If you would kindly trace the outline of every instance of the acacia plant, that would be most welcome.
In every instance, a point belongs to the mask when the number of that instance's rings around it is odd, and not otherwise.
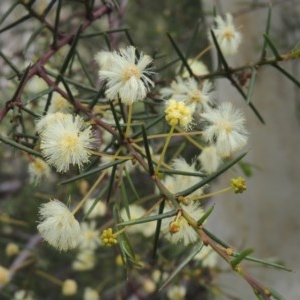
[[[269,65],[280,71],[298,86],[299,82],[280,66],[280,62],[298,57],[300,52],[297,47],[287,54],[280,54],[270,37],[271,7],[268,15],[259,59],[254,63],[232,68],[227,61],[228,56],[237,54],[244,37],[230,14],[220,15],[212,10],[212,21],[205,27],[195,20],[195,30],[188,43],[198,55],[191,55],[190,48],[177,42],[178,36],[166,32],[172,51],[166,56],[163,50],[151,48],[151,39],[145,47],[135,45],[135,32],[124,26],[124,2],[87,0],[83,1],[61,1],[15,0],[1,2],[0,35],[1,45],[0,56],[2,66],[0,122],[1,157],[3,168],[13,168],[21,180],[18,194],[7,193],[1,204],[1,226],[0,291],[1,299],[101,299],[129,299],[130,295],[142,299],[180,299],[223,294],[222,288],[215,285],[214,279],[223,268],[219,265],[220,259],[247,282],[258,299],[283,299],[276,291],[251,276],[243,265],[244,261],[286,269],[281,265],[251,256],[252,249],[234,250],[206,227],[206,221],[213,212],[214,207],[208,199],[219,193],[243,193],[246,189],[247,164],[243,160],[247,152],[248,129],[243,112],[225,99],[217,99],[214,90],[214,79],[226,78],[240,94],[246,109],[251,109],[259,122],[264,123],[262,115],[255,107],[252,96],[257,74],[262,67]],[[224,189],[216,191],[213,182],[230,168],[234,176]],[[206,66],[207,59],[212,52],[216,53],[218,64],[216,69]],[[203,44],[195,44],[200,27],[204,33]]]

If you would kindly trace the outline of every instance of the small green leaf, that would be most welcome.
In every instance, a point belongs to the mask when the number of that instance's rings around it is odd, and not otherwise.
[[[204,214],[197,222],[198,227],[199,226],[202,225],[212,212],[215,206],[215,204],[211,206]]]
[[[180,49],[174,40],[170,33],[167,33],[167,35],[172,45],[177,53],[183,64],[187,70],[191,78],[192,77],[194,76],[194,75],[191,68],[188,63],[184,55],[181,51]]]
[[[147,138],[147,133],[145,128],[143,124],[142,126],[142,130],[144,143],[145,153],[146,151],[146,156],[148,164],[149,174],[151,176],[155,174],[153,165],[152,160],[150,149]]]
[[[59,183],[61,185],[85,178],[88,176],[98,173],[113,166],[117,165],[126,161],[127,160],[115,160],[113,162],[101,165],[98,167],[88,171],[72,177]]]
[[[263,35],[265,39],[266,43],[269,47],[273,53],[277,61],[282,60],[282,58],[280,54],[274,44],[269,36],[265,33]]]
[[[154,259],[156,258],[158,246],[159,238],[161,230],[161,220],[157,220],[156,229],[154,239],[153,249],[152,254],[152,259]],[[160,204],[159,208],[158,215],[162,215],[163,213],[164,208],[165,204],[165,201],[162,201]]]
[[[257,71],[256,68],[252,68],[252,71],[250,80],[249,84],[248,91],[246,99],[247,106],[248,105],[251,103],[254,90],[254,88],[256,80]]]
[[[221,50],[215,35],[212,29],[210,32],[215,46],[218,54],[219,61],[223,66],[225,70],[225,72],[230,73],[230,70],[227,62]]]
[[[42,157],[42,155],[41,153],[34,150],[21,144],[0,135],[0,141],[13,147],[26,152],[33,155],[38,157]]]
[[[272,64],[272,66],[276,68],[278,70],[294,83],[296,85],[300,88],[300,82],[293,76],[280,66],[277,64]]]
[[[252,249],[246,249],[244,250],[238,254],[235,258],[230,261],[230,264],[233,269],[235,269],[237,265],[241,263],[242,261],[243,260],[252,253],[255,251]]]
[[[55,49],[57,42],[59,33],[60,21],[60,15],[62,4],[62,0],[58,0],[57,2],[58,2],[56,10],[55,21],[54,25],[53,38],[53,45]]]
[[[241,161],[238,163],[245,176],[250,177],[253,175],[252,167],[251,164]]]
[[[267,20],[266,23],[265,34],[269,35],[270,26],[271,22],[272,11],[272,7],[270,3],[268,10]],[[261,53],[261,57],[260,61],[265,60],[266,56],[266,49],[267,43],[265,38],[264,41]]]

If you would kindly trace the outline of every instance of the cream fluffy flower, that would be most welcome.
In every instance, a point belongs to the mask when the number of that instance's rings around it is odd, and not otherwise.
[[[145,237],[149,237],[153,235],[155,231],[156,227],[156,222],[144,222],[146,223],[142,223],[130,226],[127,230],[127,232],[134,234],[135,233],[142,233]],[[130,219],[125,208],[122,209],[120,213],[121,216],[124,221],[132,220],[144,217],[146,213],[146,210],[142,207],[138,205],[134,204],[129,205]]]
[[[224,21],[221,16],[217,16],[215,19],[216,24],[216,28],[212,29],[216,37],[218,43],[223,54],[231,55],[236,53],[240,44],[242,39],[242,35],[241,34],[235,27],[233,23],[233,18],[231,14],[227,13],[226,15],[226,19]]]
[[[176,194],[181,192],[189,188],[198,183],[199,183],[200,179],[198,176],[193,176],[177,174],[172,175],[174,176],[166,176],[163,181],[164,184],[167,189],[172,193]],[[200,172],[196,170],[195,165],[194,163],[190,165],[182,158],[177,158],[179,159],[175,159],[172,163],[172,168],[177,171],[189,172],[190,173],[195,173]],[[192,198],[197,198],[204,194],[204,190],[206,186],[198,189],[184,198],[188,200]]]
[[[58,122],[59,122],[63,121],[69,117],[69,114],[61,113],[62,112],[58,112],[56,113],[50,113],[40,118],[36,123],[36,129],[39,134],[40,134],[49,126]]]
[[[165,235],[166,239],[173,243],[179,243],[183,242],[185,246],[192,243],[196,242],[199,238],[198,233],[194,229],[186,220],[182,215],[178,215],[178,216],[170,218],[166,218],[162,220],[162,231]],[[203,216],[204,212],[197,202],[193,202],[188,205],[182,205],[183,210],[189,215],[197,221]],[[171,210],[167,207],[166,211]]]
[[[40,146],[42,153],[49,165],[54,166],[58,172],[64,172],[68,171],[70,164],[76,165],[80,168],[89,161],[90,151],[93,147],[94,138],[92,130],[90,126],[86,127],[84,124],[84,120],[79,116],[73,117],[70,113],[60,120],[46,124],[41,132],[41,144]]]
[[[96,259],[95,252],[92,250],[88,250],[84,249],[86,250],[81,250],[77,255],[75,259],[72,264],[73,271],[74,270],[80,272],[90,270],[94,268],[96,264]]]
[[[84,290],[83,296],[83,300],[99,300],[100,298],[99,294],[98,294],[97,290],[94,289],[89,287],[86,287]]]
[[[66,279],[63,283],[62,288],[62,294],[65,296],[72,296],[76,294],[78,289],[77,282],[74,280],[70,279]]]
[[[210,109],[206,112],[201,115],[203,119],[207,120],[209,124],[203,131],[203,138],[208,142],[215,145],[217,149],[217,153],[222,157],[227,157],[229,156],[246,145],[248,137],[247,136],[247,131],[245,128],[245,120],[244,116],[241,111],[233,107],[233,105],[229,102],[225,102],[220,105],[217,109]]]
[[[130,46],[125,49],[120,49],[119,52],[114,52],[110,55],[106,56],[107,61],[98,58],[98,63],[104,68],[99,70],[99,75],[100,79],[106,81],[107,85],[106,95],[110,100],[116,99],[118,95],[122,103],[129,105],[136,101],[144,99],[151,86],[155,86],[153,82],[149,77],[152,72],[147,68],[152,61],[151,57],[142,53],[139,54],[139,58],[137,58],[135,47]]]
[[[83,207],[84,214],[87,219],[92,219],[103,216],[106,214],[107,207],[105,203],[103,201],[99,200],[94,199],[96,198],[91,198],[86,201]],[[89,210],[92,209],[91,211]],[[95,202],[96,201],[96,204]]]
[[[100,234],[96,228],[96,223],[93,221],[89,222],[82,222],[81,225],[81,237],[79,247],[82,250],[95,250],[100,244],[99,234]]]
[[[184,300],[186,295],[187,291],[185,287],[181,285],[174,285],[176,286],[172,286],[168,289],[167,296],[169,300]]]
[[[42,178],[46,178],[50,177],[50,174],[51,170],[48,164],[41,159],[39,158],[34,158],[29,164],[28,169],[30,177],[30,182],[34,184],[38,184]]]
[[[201,61],[196,58],[191,58],[193,59],[188,59],[187,62],[190,67],[192,71],[195,76],[200,76],[205,75],[209,73],[209,71],[206,65]],[[190,76],[190,74],[186,68],[184,67],[183,71],[181,75],[184,78],[189,78]],[[181,68],[177,68],[176,73],[178,73],[180,69]]]
[[[15,292],[13,297],[12,300],[35,300],[36,298],[35,299],[33,291],[22,289],[20,290],[19,290]]]
[[[207,108],[209,103],[212,102],[212,86],[211,82],[207,80],[203,81],[201,88],[199,86],[197,81],[193,78],[189,78],[184,80],[178,76],[175,81],[171,82],[170,88],[163,88],[161,91],[162,96],[165,97],[171,96],[173,98],[178,101],[183,101],[189,106],[190,106],[193,111],[195,110],[199,112],[203,111]]]
[[[210,146],[203,148],[203,149],[201,153],[198,157],[198,159],[201,163],[201,170],[210,174],[216,171],[220,165],[221,165],[222,161],[221,157],[219,156],[217,152],[217,148],[214,146]]]
[[[209,246],[203,246],[201,250],[194,256],[193,260],[200,261],[201,261],[201,265],[204,267],[212,268],[216,267],[218,260],[219,257],[217,253]]]
[[[41,205],[39,212],[40,219],[39,224],[37,228],[43,238],[52,246],[60,250],[64,251],[75,248],[79,244],[80,240],[81,231],[79,223],[74,216],[70,211],[65,204],[56,199],[47,203]]]
[[[6,268],[0,265],[0,285],[4,285],[8,283],[10,280],[10,271]]]

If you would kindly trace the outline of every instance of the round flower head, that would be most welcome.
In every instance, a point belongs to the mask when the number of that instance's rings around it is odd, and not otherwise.
[[[203,138],[208,142],[215,145],[217,149],[217,153],[222,157],[226,157],[230,156],[233,152],[245,146],[247,142],[247,131],[244,126],[245,122],[245,119],[241,111],[233,107],[233,105],[229,102],[225,102],[220,105],[218,109],[210,109],[206,112],[200,115],[210,123],[203,131]]]
[[[199,177],[195,176],[190,176],[186,175],[176,174],[177,175],[170,176],[166,176],[163,182],[165,186],[170,192],[175,194],[183,191],[191,187],[199,182]],[[199,172],[195,169],[195,165],[194,163],[190,165],[182,158],[177,158],[179,159],[175,159],[172,163],[172,167],[177,171],[180,171],[194,173]],[[204,190],[206,186],[198,189],[192,193],[185,197],[188,202],[189,200],[195,198],[193,199],[199,198],[202,194],[203,196]]]
[[[62,287],[62,294],[65,296],[71,296],[76,294],[78,289],[78,287],[76,281],[71,279],[68,279],[64,281]]]
[[[56,123],[52,123],[45,127],[41,134],[41,144],[40,146],[42,153],[49,165],[55,167],[58,172],[67,172],[70,164],[76,165],[80,168],[89,161],[90,149],[93,148],[92,144],[95,140],[90,126],[86,127],[85,128],[83,119],[79,116],[74,117],[71,115],[67,115],[66,117]]]
[[[80,237],[81,231],[79,223],[74,216],[67,207],[67,206],[58,200],[54,199],[54,200],[42,205],[39,210],[40,219],[40,223],[37,227],[42,237],[52,246],[60,250],[65,251],[76,247],[80,241]]]
[[[81,272],[81,271],[85,271],[90,270],[94,268],[96,264],[96,258],[95,253],[93,250],[89,250],[83,249],[85,250],[81,250],[77,255],[72,265],[73,270]]]
[[[153,235],[155,231],[156,227],[156,222],[144,222],[146,223],[142,223],[130,226],[127,230],[128,233],[132,233],[133,234],[138,233],[142,233],[144,236],[149,237]],[[138,205],[134,204],[132,204],[128,207],[130,214],[130,218],[125,207],[120,212],[121,218],[125,221],[137,219],[142,217],[146,215],[146,210],[142,207]]]
[[[55,91],[52,94],[51,103],[49,107],[48,113],[65,112],[67,113],[68,112],[72,109],[72,106],[68,100],[64,98],[61,94]],[[77,90],[73,87],[69,87],[70,90],[73,95],[76,94],[77,94]],[[59,88],[66,92],[65,88],[63,84],[59,84]]]
[[[201,170],[209,174],[210,174],[216,171],[220,165],[221,165],[222,161],[220,157],[217,152],[217,150],[215,146],[209,146],[204,148],[203,148],[201,153],[198,157],[198,159],[201,163]]]
[[[17,255],[20,251],[20,249],[18,245],[12,242],[11,242],[6,245],[5,252],[8,257],[11,257]]]
[[[151,57],[142,53],[139,54],[139,58],[136,57],[136,50],[134,46],[130,46],[125,49],[122,49],[118,52],[113,52],[108,58],[109,62],[107,63],[100,62],[104,68],[99,70],[99,75],[100,79],[106,81],[107,86],[106,95],[110,100],[116,99],[118,95],[122,103],[129,105],[136,101],[144,99],[151,86],[155,86],[153,82],[148,76],[152,73],[147,67],[152,61]]]
[[[19,290],[15,292],[13,297],[12,300],[35,300],[36,298],[35,299],[33,291],[22,289],[20,290]]]
[[[209,102],[211,102],[212,86],[211,82],[207,80],[204,81],[200,90],[197,82],[194,78],[190,78],[183,80],[180,76],[175,79],[177,80],[172,82],[170,88],[165,88],[161,90],[162,97],[170,95],[174,99],[178,101],[184,101],[186,105],[190,106],[192,110],[201,112],[207,108]]]
[[[96,223],[93,221],[92,221],[88,223],[86,222],[82,222],[81,225],[81,233],[82,231],[81,237],[81,241],[79,245],[80,249],[85,250],[95,250],[100,244],[99,233],[96,228]]]
[[[182,242],[185,246],[192,243],[196,242],[199,238],[199,236],[192,226],[190,226],[186,219],[180,214],[173,218],[166,218],[162,220],[162,231],[167,239],[171,242],[176,244]],[[182,207],[186,213],[196,220],[198,220],[203,216],[204,212],[197,202],[193,202],[188,205],[182,205]],[[169,210],[171,209],[167,208]]]
[[[168,289],[167,296],[169,300],[182,300],[186,299],[186,295],[187,291],[185,287],[181,285],[174,285],[176,286],[172,286]]]
[[[35,158],[29,163],[29,167],[28,167],[30,178],[30,182],[34,184],[38,184],[43,177],[46,178],[47,178],[50,176],[50,172],[51,170],[47,163],[43,161],[43,160],[39,158]]]
[[[195,76],[200,76],[205,75],[209,73],[209,71],[206,65],[201,61],[196,58],[192,59],[188,59],[187,62],[190,67],[192,71]],[[189,78],[190,76],[190,74],[186,68],[184,68],[182,74],[180,75],[184,78]],[[180,69],[179,67],[176,71],[176,73],[178,73]]]
[[[7,284],[10,280],[10,273],[8,269],[4,267],[3,268],[0,264],[0,286],[3,285]]]
[[[168,122],[170,126],[174,126],[178,125],[184,128],[184,129],[188,129],[191,125],[192,121],[192,113],[193,113],[192,109],[188,106],[182,101],[176,101],[175,99],[171,99],[167,101],[167,106],[165,110],[165,118],[167,122]]]
[[[100,69],[106,70],[110,68],[112,66],[113,60],[113,53],[108,51],[99,51],[95,56],[95,60],[97,63]]]
[[[97,290],[93,289],[89,287],[86,287],[84,290],[83,296],[83,300],[99,300],[100,298],[99,294],[98,294]]]
[[[55,124],[56,122],[60,122],[68,118],[69,114],[61,113],[62,112],[59,112],[55,113],[50,113],[46,115],[39,119],[36,123],[36,129],[39,134],[41,134],[44,130],[45,129],[52,124]]]
[[[212,268],[216,267],[218,259],[218,254],[209,246],[204,246],[194,257],[193,259],[197,261],[201,261],[201,265],[204,267]]]
[[[217,16],[215,19],[216,24],[216,28],[212,29],[216,37],[218,43],[223,54],[231,55],[237,53],[238,48],[241,42],[242,36],[240,32],[236,30],[236,29],[233,23],[233,19],[231,14],[227,13],[226,16],[226,20],[223,20],[221,16]]]
[[[106,205],[103,201],[99,200],[98,202],[96,199],[92,198],[93,199],[88,199],[85,203],[83,207],[84,214],[87,219],[93,219],[105,215],[107,209]],[[97,202],[95,203],[96,200]]]

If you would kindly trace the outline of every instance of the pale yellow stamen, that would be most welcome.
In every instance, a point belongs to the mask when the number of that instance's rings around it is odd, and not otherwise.
[[[75,148],[78,143],[78,136],[66,134],[63,138],[62,137],[61,144],[63,149],[67,149],[71,150]]]
[[[228,27],[224,30],[223,35],[224,39],[225,39],[229,40],[234,38],[234,30],[232,28]]]
[[[141,72],[137,66],[136,65],[132,65],[130,66],[123,71],[122,77],[122,81],[128,81],[131,77],[135,77],[139,79],[141,76]]]
[[[233,128],[232,123],[226,120],[221,120],[223,121],[220,121],[218,125],[219,125],[219,128],[226,131],[226,133],[229,133],[233,131]]]

